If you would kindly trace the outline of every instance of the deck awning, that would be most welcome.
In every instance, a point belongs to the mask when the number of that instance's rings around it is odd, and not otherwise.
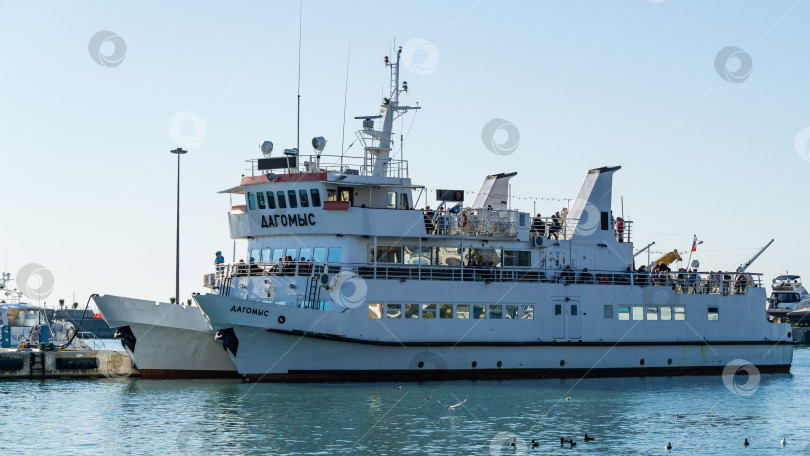
[[[244,188],[240,185],[241,186],[237,186],[217,192],[220,194],[243,194],[244,192]]]

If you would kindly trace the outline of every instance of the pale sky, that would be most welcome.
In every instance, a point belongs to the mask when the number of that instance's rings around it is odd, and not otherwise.
[[[408,134],[404,149],[413,181],[431,188],[461,188],[474,193],[486,174],[519,171],[513,182],[514,206],[532,212],[534,198],[574,198],[588,168],[622,165],[614,183],[614,213],[623,195],[625,217],[633,220],[637,248],[656,240],[655,251],[688,250],[694,233],[703,241],[696,255],[702,270],[735,268],[773,237],[777,241],[750,269],[770,278],[786,271],[810,276],[805,255],[810,252],[808,202],[810,96],[807,92],[810,2],[778,1],[757,3],[680,1],[470,2],[303,1],[301,145],[305,152],[313,136],[327,137],[326,154],[340,154],[347,52],[350,42],[346,146],[360,126],[352,117],[376,113],[388,74],[381,60],[402,44],[408,54],[401,74],[411,89],[404,101],[424,108],[394,129]],[[232,261],[227,219],[228,197],[215,192],[238,184],[247,159],[259,157],[261,141],[272,140],[278,149],[295,145],[298,30],[297,2],[199,4],[192,1],[105,3],[62,1],[2,3],[0,7],[0,88],[0,190],[3,196],[0,250],[12,275],[29,262],[44,265],[54,276],[54,290],[45,300],[51,306],[60,298],[84,303],[91,292],[166,300],[174,294],[175,156],[168,152],[180,143],[190,152],[182,158],[182,247],[181,296],[203,291],[202,275],[212,269],[213,252],[223,250]],[[513,154],[491,154],[481,139],[486,122],[500,118],[514,124],[521,137]],[[548,215],[562,207],[560,202],[537,201],[537,211]]]

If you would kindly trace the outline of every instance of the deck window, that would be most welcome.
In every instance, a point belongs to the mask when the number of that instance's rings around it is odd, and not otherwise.
[[[259,209],[265,209],[265,200],[264,193],[262,192],[257,192],[256,195]]]
[[[387,307],[387,312],[386,314],[387,318],[401,318],[402,313],[401,310],[401,304],[396,303],[398,304],[388,304]]]
[[[517,319],[518,317],[518,306],[516,305],[505,305],[505,312],[504,317],[507,319]]]
[[[311,198],[312,206],[315,207],[320,207],[321,205],[321,201],[319,191],[318,189],[311,189],[310,194],[311,192]]]
[[[274,249],[273,250],[272,257],[272,261],[274,262],[278,262],[283,260],[284,256],[284,249],[278,248]]]
[[[635,320],[643,320],[644,318],[644,308],[640,306],[634,306],[632,309],[632,319]]]
[[[718,321],[719,319],[719,308],[717,307],[709,307],[708,310],[708,320],[711,321]]]
[[[341,253],[341,248],[339,247],[329,247],[328,252],[327,261],[331,263],[340,261]]]
[[[311,255],[312,249],[310,248],[300,248],[299,258],[301,258],[305,261],[312,261],[312,253]]]
[[[473,318],[476,319],[482,319],[486,318],[486,306],[483,304],[475,304],[473,307]]]
[[[369,318],[373,319],[377,319],[382,318],[382,304],[380,303],[369,303]]]
[[[396,205],[397,201],[396,192],[388,192],[387,195],[387,209],[396,209]]]
[[[649,320],[658,320],[658,308],[654,306],[650,306],[652,307],[646,307],[646,319]]]
[[[534,305],[525,305],[521,306],[522,310],[521,315],[521,319],[533,319],[534,315]]]
[[[277,194],[278,203],[278,207],[283,209],[287,207],[286,203],[286,199],[283,191],[278,191]]]
[[[297,253],[298,249],[294,248],[287,248],[285,252],[285,257],[288,256],[294,261],[298,260]]]
[[[613,317],[613,305],[604,305],[604,318],[612,319]]]
[[[272,191],[268,191],[267,193],[266,191],[267,199],[267,208],[270,209],[275,209],[276,207],[275,199],[274,195]]]
[[[440,318],[445,319],[452,319],[453,317],[453,305],[451,304],[440,304],[439,311]]]
[[[268,248],[266,248],[261,250],[261,262],[269,262],[271,259],[272,249]]]
[[[531,251],[522,251],[504,250],[503,254],[504,256],[503,265],[507,267],[516,266],[530,266]]]
[[[292,208],[298,208],[296,194],[295,190],[290,190],[288,191],[289,203],[289,207]]]
[[[672,320],[672,308],[667,306],[663,307],[660,307],[660,319],[663,320]]]
[[[374,247],[372,247],[372,261],[383,263],[402,263],[402,247],[386,246],[376,246],[376,255],[374,255]]]
[[[489,318],[492,319],[502,319],[503,317],[503,306],[501,305],[490,305],[489,308]]]
[[[419,305],[417,304],[405,304],[405,318],[419,318]]]
[[[620,306],[618,309],[618,319],[621,320],[630,320],[630,308],[627,306]]]
[[[322,247],[318,248],[314,248],[313,250],[313,254],[312,261],[316,262],[321,263],[325,261],[326,249]]]
[[[573,316],[578,316],[578,305],[574,304],[571,304],[570,307],[570,315]]]
[[[255,262],[260,260],[260,249],[251,249],[250,254],[249,261],[251,262]]]
[[[554,307],[554,315],[557,316],[563,315],[562,314],[562,304],[555,304]]]
[[[681,306],[677,306],[679,307],[674,307],[674,319],[682,321],[685,320],[685,307]]]
[[[458,304],[456,307],[456,317],[459,319],[469,319],[470,317],[470,306],[467,304]]]
[[[427,319],[435,319],[436,317],[436,304],[422,304],[422,318]]]
[[[309,200],[307,190],[303,189],[299,190],[299,199],[301,207],[309,207]]]
[[[251,211],[256,209],[256,203],[255,196],[252,192],[248,192],[247,195],[248,203],[248,207]]]

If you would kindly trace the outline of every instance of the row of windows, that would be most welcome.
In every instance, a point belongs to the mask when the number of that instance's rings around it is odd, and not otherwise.
[[[437,319],[486,319],[534,319],[534,305],[500,304],[448,304],[390,303],[386,304],[378,303],[369,303],[369,317],[373,319],[385,318],[390,319],[404,318],[409,319]]]
[[[296,261],[308,261],[320,263],[325,262],[339,262],[341,254],[341,247],[317,247],[315,248],[275,248],[251,249],[251,261],[268,262],[278,262],[283,260],[288,256]]]
[[[640,321],[645,319],[649,321],[662,320],[677,320],[681,321],[685,320],[685,307],[681,306],[669,307],[671,306],[620,306],[618,309],[618,320],[633,320]],[[718,313],[716,307],[709,307],[709,320],[718,320]],[[605,305],[605,318],[613,318],[613,314],[612,305]]]
[[[501,265],[509,267],[516,266],[531,266],[531,251],[526,251],[495,249],[466,248],[462,250],[459,246],[447,247],[391,246],[378,246],[370,248],[370,261],[384,263],[461,266],[462,260],[465,266],[489,266],[500,267]]]
[[[278,191],[274,194],[272,191],[262,192],[247,192],[248,208],[254,211],[257,207],[260,209],[275,209],[276,207],[284,209],[288,207],[292,208],[296,208],[300,205],[302,207],[309,207],[311,202],[312,207],[321,207],[321,199],[318,189],[309,189],[309,195],[306,189],[299,189],[298,191],[294,190],[288,190],[285,198],[285,191]]]

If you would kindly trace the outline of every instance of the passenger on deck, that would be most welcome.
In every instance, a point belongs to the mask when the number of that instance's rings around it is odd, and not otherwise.
[[[431,206],[426,206],[424,212],[424,221],[427,234],[432,234],[434,230],[433,220],[435,213],[430,207]]]
[[[449,226],[449,221],[447,213],[444,207],[436,219],[436,225],[438,234],[447,234],[448,224]]]
[[[568,284],[573,282],[574,280],[574,275],[575,275],[570,265],[566,265],[563,271],[560,276],[560,280],[562,284],[563,283]]]
[[[631,281],[632,267],[628,265],[628,266],[624,274],[618,274],[616,280],[615,279],[615,284],[620,285],[629,285]]]
[[[555,239],[559,239],[559,233],[561,229],[560,213],[556,212],[552,217],[551,225],[549,228],[549,239],[553,238]]]
[[[240,259],[237,266],[237,276],[245,276],[247,271],[244,259]]]
[[[223,265],[225,261],[225,259],[221,251],[217,251],[216,253],[215,260],[215,267],[217,271],[221,271],[224,267]]]
[[[587,268],[583,268],[582,272],[580,274],[578,283],[587,284],[591,284],[593,281],[593,275],[589,273]]]
[[[618,241],[619,242],[624,242],[624,221],[622,217],[618,217],[616,220],[616,233]]]
[[[566,219],[569,213],[568,209],[565,207],[564,206],[559,214],[561,219]]]
[[[536,217],[532,221],[531,229],[532,235],[539,236],[545,236],[545,223],[542,219],[541,214],[538,213]]]
[[[649,285],[649,275],[645,265],[642,265],[638,268],[635,281],[640,285],[643,286]]]

